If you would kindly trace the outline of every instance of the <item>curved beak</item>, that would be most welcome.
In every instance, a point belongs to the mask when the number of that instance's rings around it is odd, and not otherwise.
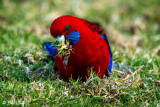
[[[60,42],[64,43],[65,41],[65,36],[63,35],[59,35],[61,36],[56,37],[56,39],[59,43]]]

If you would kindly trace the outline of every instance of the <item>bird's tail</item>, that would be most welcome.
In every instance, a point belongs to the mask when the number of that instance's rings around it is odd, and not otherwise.
[[[49,54],[53,56],[53,58],[55,58],[56,46],[57,45],[52,45],[52,42],[44,42],[43,44],[44,48],[48,53]]]

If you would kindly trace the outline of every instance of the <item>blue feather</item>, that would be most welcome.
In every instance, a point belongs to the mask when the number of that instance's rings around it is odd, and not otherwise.
[[[79,39],[80,39],[80,36],[79,32],[76,32],[74,31],[72,32],[68,35],[65,36],[65,39],[69,41],[71,45],[78,43]]]
[[[55,58],[56,46],[57,45],[52,45],[52,43],[50,42],[45,42],[43,43],[44,47],[44,48],[47,52],[47,53],[52,55],[53,57],[54,58]]]
[[[105,35],[100,35],[101,38],[105,39]]]
[[[109,64],[107,68],[111,74],[112,64],[112,54],[108,43],[107,43],[109,54]],[[105,35],[101,35],[99,36],[105,40]]]
[[[111,51],[108,45],[109,53],[109,64],[107,69],[108,69],[111,74],[112,64],[112,56]]]

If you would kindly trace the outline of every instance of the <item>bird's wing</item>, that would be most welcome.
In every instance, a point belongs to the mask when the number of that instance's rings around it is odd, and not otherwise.
[[[106,75],[109,70],[109,72],[111,72],[112,66],[112,55],[111,51],[107,37],[105,33],[98,27],[94,24],[86,20],[83,20],[85,25],[89,27],[88,28],[94,33],[96,32],[99,36],[105,40],[107,44],[109,53],[109,64],[107,68],[108,71],[107,70]]]
[[[111,51],[108,40],[105,34],[104,35],[100,35],[100,37],[102,37],[106,42],[108,47],[109,55],[109,64],[107,68],[110,73],[111,73],[112,65],[112,55]]]
[[[109,64],[107,68],[108,71],[111,72],[112,66],[112,54],[109,44],[106,34],[98,27],[94,24],[86,20],[83,20],[86,27],[87,26],[94,34],[96,32],[99,36],[105,40],[107,44],[109,53]]]

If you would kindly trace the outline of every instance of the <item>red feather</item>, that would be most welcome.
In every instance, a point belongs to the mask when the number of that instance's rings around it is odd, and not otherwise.
[[[82,19],[67,15],[55,19],[51,25],[50,30],[51,34],[53,37],[57,37],[59,35],[63,35],[61,34],[67,35],[71,33],[73,31],[78,31],[80,35],[80,38],[77,44],[75,44],[72,46],[73,50],[73,53],[72,50],[68,60],[68,63],[65,67],[63,64],[64,56],[62,57],[55,57],[55,64],[58,69],[59,73],[60,74],[62,78],[67,79],[71,78],[71,77],[76,80],[79,76],[83,82],[84,81],[89,77],[89,74],[87,70],[92,67],[95,74],[96,74],[101,78],[103,77],[108,66],[109,62],[109,56],[108,45],[104,39],[99,36],[100,34],[104,34],[104,32],[97,27],[91,23],[83,19]],[[65,27],[68,23],[70,26],[70,27],[69,31],[65,32]],[[58,53],[56,50],[56,54]]]

